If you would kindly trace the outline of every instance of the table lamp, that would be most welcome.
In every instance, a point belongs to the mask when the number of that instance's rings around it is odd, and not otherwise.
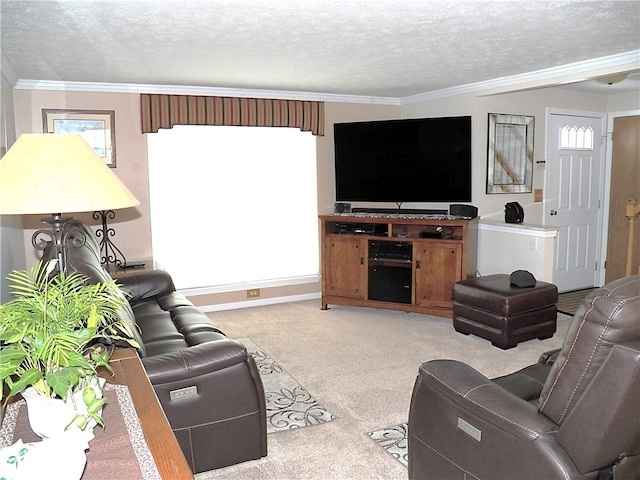
[[[43,250],[48,244],[42,237],[48,237],[55,249],[61,271],[66,271],[66,255],[68,239],[75,229],[68,223],[74,217],[63,217],[64,213],[119,209],[136,206],[140,203],[79,134],[22,134],[0,161],[0,215],[52,214],[51,218],[42,218],[43,222],[49,224],[51,228],[38,230],[33,234],[32,243],[36,249]],[[72,244],[84,242],[82,233],[79,237],[75,235]]]

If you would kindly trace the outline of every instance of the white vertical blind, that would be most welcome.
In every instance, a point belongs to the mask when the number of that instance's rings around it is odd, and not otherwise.
[[[148,149],[153,253],[154,259],[171,273],[177,288],[191,288],[240,284],[317,274],[319,272],[317,202],[316,141],[312,134],[285,128],[259,127],[178,126],[147,135]]]

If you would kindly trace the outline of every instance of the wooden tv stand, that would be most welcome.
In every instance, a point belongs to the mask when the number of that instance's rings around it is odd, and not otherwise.
[[[478,218],[468,219],[443,215],[358,214],[354,215],[321,215],[322,269],[322,309],[327,309],[329,304],[374,307],[452,317],[452,296],[453,284],[460,280],[476,276],[477,258]]]

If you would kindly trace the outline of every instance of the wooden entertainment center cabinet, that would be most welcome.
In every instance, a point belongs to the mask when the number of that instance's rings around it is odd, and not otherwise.
[[[476,275],[477,258],[478,218],[471,219],[446,215],[394,214],[374,214],[320,215],[322,250],[322,309],[328,309],[328,304],[375,307],[452,317],[452,290],[455,282]]]

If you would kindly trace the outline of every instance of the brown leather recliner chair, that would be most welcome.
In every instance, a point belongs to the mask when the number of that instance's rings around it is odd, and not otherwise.
[[[409,479],[640,479],[640,274],[615,281],[591,293],[583,302],[571,322],[561,350],[549,360],[544,354],[539,363],[507,376],[491,380],[464,363],[450,360],[435,360],[421,365],[414,389],[409,415]]]

